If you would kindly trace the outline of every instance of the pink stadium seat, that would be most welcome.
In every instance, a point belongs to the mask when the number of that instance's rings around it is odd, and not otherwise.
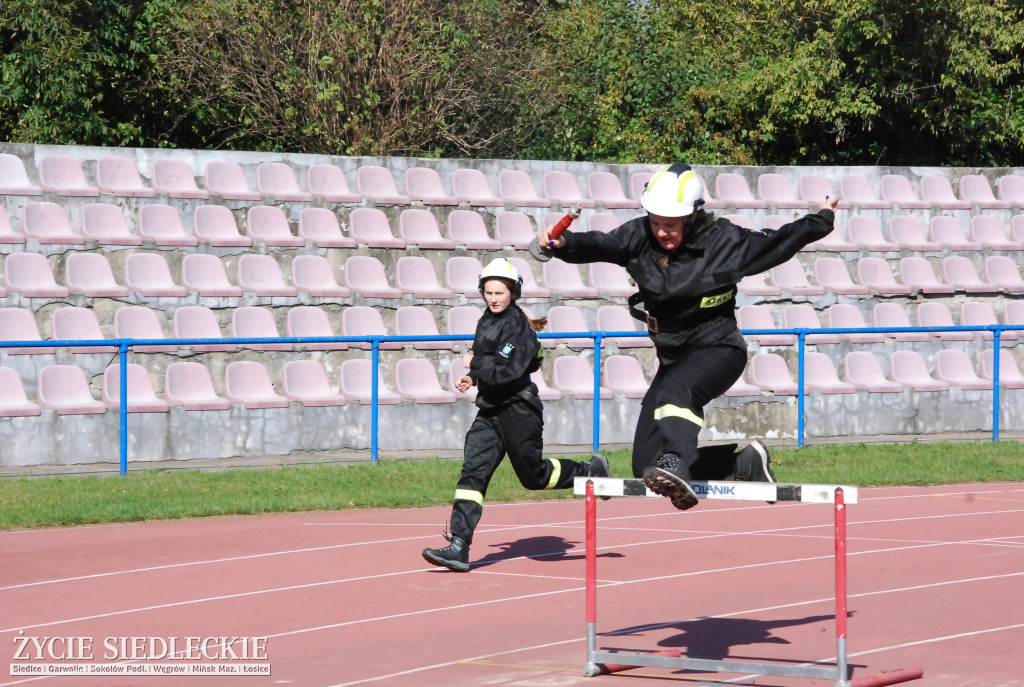
[[[589,284],[598,290],[600,295],[613,298],[628,297],[637,291],[637,287],[631,283],[629,275],[624,267],[612,263],[602,262],[595,262],[588,265]]]
[[[0,206],[0,244],[24,244],[26,239],[20,232],[16,231],[11,223],[9,215],[5,207]]]
[[[453,291],[440,285],[433,265],[428,258],[420,256],[407,256],[400,257],[396,264],[396,287],[404,293],[411,293],[418,299],[438,299],[447,300],[453,297]]]
[[[947,305],[941,302],[933,301],[921,303],[918,307],[916,315],[917,326],[924,327],[946,328],[956,326],[953,320],[951,311]],[[934,332],[941,341],[971,341],[974,337],[973,332],[959,331]]]
[[[564,218],[566,214],[565,212],[558,212],[550,211],[544,213],[543,217],[540,221],[540,226],[546,227],[550,227],[554,225]],[[568,226],[568,230],[576,232],[577,231],[583,231],[583,219],[573,219]]]
[[[245,292],[251,292],[257,296],[278,297],[293,297],[297,295],[298,289],[294,286],[286,284],[278,264],[274,256],[248,253],[239,257],[238,264],[237,285]]]
[[[992,215],[984,215],[976,214],[971,217],[970,228],[970,240],[980,243],[985,248],[1003,251],[1019,251],[1024,249],[1024,242],[1009,240],[1003,224],[999,217]]]
[[[193,199],[207,200],[210,196],[209,192],[198,187],[191,165],[183,160],[167,159],[153,161],[151,182],[156,193],[165,194],[170,198]]]
[[[98,187],[101,192],[108,193],[121,197],[134,197],[151,198],[156,196],[156,191],[148,186],[143,182],[136,164],[134,160],[122,157],[103,157],[98,160],[96,170]]]
[[[950,385],[946,382],[933,378],[929,372],[927,365],[923,357],[918,351],[895,351],[890,358],[890,380],[896,382],[920,392],[935,391],[947,391]]]
[[[603,379],[606,386],[615,394],[621,394],[628,398],[643,398],[650,387],[639,360],[634,357],[626,355],[609,355],[604,362],[605,372]]]
[[[1024,214],[1017,214],[1012,217],[1011,222],[1010,238],[1015,241],[1019,241],[1024,242]]]
[[[708,210],[717,210],[726,208],[728,204],[718,199],[714,198],[710,192],[707,184],[705,180],[701,175],[696,175],[701,183],[703,196],[705,202],[703,207]]]
[[[427,308],[423,306],[402,306],[396,311],[395,320],[395,335],[400,336],[440,336],[433,313]],[[451,350],[455,341],[417,341],[413,343],[413,347],[418,350]]]
[[[731,206],[740,209],[746,208],[757,209],[767,208],[767,201],[755,198],[751,192],[746,179],[739,174],[725,172],[718,174],[715,180],[715,197],[727,206]]]
[[[346,259],[343,271],[345,284],[352,292],[362,294],[365,298],[402,299],[402,291],[395,287],[391,286],[383,265],[379,259],[369,256],[352,256]]]
[[[927,201],[943,210],[968,210],[972,207],[970,202],[957,199],[953,191],[951,181],[947,176],[939,174],[925,174],[920,181],[920,195],[922,199]]]
[[[858,246],[855,242],[845,239],[840,227],[837,223],[833,230],[823,238],[809,244],[802,249],[802,251],[854,252],[858,251]]]
[[[74,157],[66,156],[46,156],[39,163],[39,170],[40,186],[42,190],[54,192],[59,196],[90,197],[99,195],[99,189],[87,181],[80,161]]]
[[[157,311],[145,306],[127,306],[118,309],[114,316],[114,337],[141,340],[154,340],[166,338]],[[163,352],[176,353],[179,347],[173,345],[139,345],[132,347],[135,352]]]
[[[553,334],[578,333],[592,331],[587,323],[582,310],[578,307],[561,305],[563,306],[552,306],[548,311],[546,332]],[[579,337],[575,338],[545,338],[540,340],[545,348],[553,348],[561,342],[571,348],[580,349],[594,348],[594,340],[588,337]]]
[[[455,196],[447,193],[440,176],[436,170],[428,167],[408,167],[405,172],[405,190],[411,199],[420,201],[427,205],[434,205],[451,206],[458,205],[459,201]]]
[[[232,310],[232,315],[230,329],[230,338],[280,338],[281,334],[278,330],[273,313],[270,309],[258,306],[242,306]],[[293,344],[247,344],[246,347],[252,350],[266,350],[289,351],[293,350]]]
[[[1024,176],[1012,174],[1008,174],[998,178],[996,182],[997,192],[997,199],[1009,202],[1013,208],[1019,208],[1024,207]]]
[[[342,312],[340,334],[344,337],[361,337],[384,336],[389,335],[380,312],[377,308],[366,306],[353,306],[345,308]],[[383,342],[379,345],[381,350],[397,350],[402,348],[402,344],[398,342]],[[365,350],[369,350],[373,347],[369,341],[362,343],[350,343],[352,347],[359,347]]]
[[[266,367],[261,363],[253,361],[236,361],[228,364],[225,371],[225,396],[231,404],[241,404],[248,409],[286,408],[290,405],[288,399],[275,391]]]
[[[262,244],[266,246],[289,247],[299,247],[305,245],[305,239],[292,234],[288,220],[282,209],[276,206],[266,206],[258,205],[248,208],[246,220],[246,235],[255,244]]]
[[[346,286],[339,285],[335,276],[333,267],[326,257],[318,255],[298,255],[291,261],[291,282],[299,292],[308,292],[312,297],[325,298],[347,298],[351,296],[351,290]]]
[[[907,328],[915,326],[910,322],[909,316],[904,306],[898,303],[883,302],[875,305],[872,310],[872,325],[877,328]],[[920,332],[902,332],[902,333],[887,334],[900,342],[927,341],[931,338],[928,333]]]
[[[983,272],[984,272],[984,281],[994,284],[1002,291],[1008,293],[1024,293],[1024,280],[1021,276],[1017,262],[1007,256],[993,256],[985,257]]]
[[[564,355],[555,359],[552,366],[553,373],[551,386],[563,394],[571,395],[580,400],[594,399],[594,371],[590,359],[575,355]],[[610,399],[614,396],[611,390],[602,385],[599,390],[600,399]]]
[[[939,243],[928,239],[924,226],[918,217],[910,215],[893,215],[890,220],[889,227],[891,240],[901,248],[920,252],[939,251],[943,248]]]
[[[126,218],[121,207],[115,204],[101,203],[91,203],[84,206],[82,210],[82,237],[86,240],[94,240],[103,245],[121,245],[138,246],[142,244],[142,239],[129,230]]]
[[[30,183],[24,163],[16,154],[0,153],[0,194],[5,195],[34,196],[41,195],[42,189],[37,185]]]
[[[749,383],[742,374],[725,393],[724,395],[728,397],[756,397],[761,395],[762,389],[758,386]]]
[[[476,326],[478,321],[482,315],[482,310],[476,307],[475,306],[454,306],[447,309],[445,313],[446,329],[448,335],[475,335]],[[466,340],[466,344],[472,343]]]
[[[453,256],[446,261],[444,286],[455,293],[462,294],[468,298],[482,298],[479,289],[479,277],[484,267],[477,258],[470,256]]]
[[[608,233],[622,224],[623,220],[611,213],[593,213],[587,219],[588,230],[599,231],[603,233]]]
[[[976,373],[968,354],[962,350],[952,349],[945,349],[937,352],[935,358],[935,377],[939,380],[966,390],[992,390],[992,381],[983,379]]]
[[[811,285],[808,280],[803,264],[795,258],[788,261],[771,269],[769,273],[769,283],[794,296],[804,296],[823,295],[826,291],[824,287]]]
[[[498,214],[495,220],[495,238],[505,246],[510,246],[517,250],[527,250],[531,242],[537,237],[538,233],[531,218],[526,214],[516,211],[506,211]]]
[[[782,312],[782,329],[801,329],[816,330],[822,328],[818,313],[810,303],[798,303],[785,306]],[[805,337],[805,343],[809,345],[830,344],[839,343],[840,337],[835,334],[814,334],[808,333]]]
[[[739,227],[750,230],[754,229],[753,219],[748,215],[740,213],[735,214],[727,214],[721,215],[721,218],[726,220],[734,224]]]
[[[565,262],[556,258],[542,264],[542,272],[541,285],[554,293],[558,293],[564,298],[596,298],[599,294],[598,289],[584,284],[577,265]]]
[[[300,211],[297,232],[306,244],[313,244],[322,248],[355,248],[357,244],[354,239],[343,234],[337,217],[332,210],[324,208],[305,208]]]
[[[826,312],[826,328],[845,329],[864,329],[868,327],[863,314],[858,306],[847,303],[837,303],[830,306]],[[884,336],[879,333],[849,333],[847,334],[840,334],[840,338],[847,339],[855,343],[884,343]]]
[[[441,235],[436,218],[430,211],[418,208],[404,209],[399,216],[399,223],[398,236],[409,245],[415,245],[422,249],[436,249],[449,250],[455,248],[456,242]]]
[[[846,266],[846,261],[833,257],[821,257],[816,260],[813,267],[814,282],[831,292],[842,295],[867,295],[870,291],[868,287],[854,283]]]
[[[941,267],[944,282],[953,286],[959,291],[964,291],[968,293],[993,293],[999,290],[996,285],[981,280],[972,260],[965,256],[947,256],[943,258]]]
[[[207,367],[197,362],[176,362],[169,364],[165,372],[164,385],[164,397],[170,405],[182,406],[187,410],[228,410],[231,404],[215,392],[210,373]]]
[[[26,395],[23,382],[18,372],[10,368],[0,367],[0,417],[20,417],[37,416],[41,415],[41,409],[36,403],[29,401]]]
[[[230,161],[211,161],[205,165],[204,180],[205,188],[212,196],[219,196],[226,200],[239,200],[256,201],[261,200],[262,195],[251,187],[240,164]]]
[[[805,388],[809,391],[818,391],[824,394],[847,394],[856,393],[857,387],[851,383],[842,381],[838,377],[833,361],[829,355],[818,352],[806,352],[805,357],[804,369],[805,379]]]
[[[340,203],[362,203],[363,197],[351,190],[346,179],[344,171],[335,165],[327,164],[312,164],[307,170],[307,183],[310,194],[327,202]]]
[[[177,339],[224,339],[215,311],[203,306],[184,306],[175,311],[172,321],[172,338]],[[191,349],[196,352],[232,352],[237,350],[237,346],[233,344],[192,344]]]
[[[544,173],[542,180],[542,192],[544,197],[560,205],[565,209],[577,206],[584,208],[591,208],[595,207],[595,201],[587,198],[581,193],[576,176],[570,172],[558,170],[552,170]]]
[[[134,253],[126,257],[125,266],[124,281],[129,291],[148,297],[181,297],[186,295],[186,288],[175,283],[171,275],[169,267],[164,257],[156,253]]]
[[[737,311],[737,324],[743,332],[754,330],[774,330],[778,329],[771,310],[767,305],[743,305]],[[796,340],[796,336],[791,334],[752,334],[744,333],[745,338],[749,341],[754,341],[764,346],[785,346],[792,345]]]
[[[995,197],[989,180],[983,174],[967,174],[959,178],[959,199],[968,202],[973,207],[984,209],[1010,209],[1013,205],[1008,201],[1000,200]]]
[[[753,297],[770,296],[777,296],[781,295],[782,291],[779,287],[772,285],[766,285],[765,280],[766,276],[763,272],[758,274],[746,276],[737,284],[737,288],[740,293]]]
[[[129,294],[129,290],[115,281],[110,264],[103,253],[69,253],[65,263],[65,284],[71,293],[81,293],[91,298],[104,297],[124,297]]]
[[[510,257],[509,259],[516,268],[523,280],[522,291],[523,298],[549,298],[552,293],[550,289],[537,283],[533,270],[532,264],[534,261],[516,257]]]
[[[870,256],[859,259],[856,266],[857,282],[865,286],[872,292],[882,295],[907,295],[913,292],[913,288],[909,285],[898,283],[895,279],[888,261],[879,257]]]
[[[999,349],[999,384],[1012,389],[1024,389],[1024,377],[1017,364],[1011,351],[1006,349]],[[985,349],[981,353],[980,377],[991,382],[994,378],[994,354],[993,349]]]
[[[493,207],[503,207],[506,202],[493,193],[486,175],[482,170],[470,168],[455,169],[452,174],[452,185],[453,193],[459,202],[467,203],[472,206]]]
[[[372,361],[364,359],[350,359],[342,362],[339,377],[339,391],[349,400],[355,400],[364,405],[372,404]],[[378,394],[378,404],[385,405],[396,405],[402,402],[401,396],[388,388],[384,381],[382,371],[378,368],[377,376]]]
[[[448,383],[447,390],[455,394],[457,399],[465,398],[471,401],[475,401],[478,391],[477,386],[470,386],[466,392],[460,392],[456,386],[456,383],[459,379],[467,374],[467,369],[462,363],[462,356],[455,356],[451,361],[448,370]]]
[[[106,406],[101,402],[94,399],[83,371],[75,365],[50,365],[41,369],[38,376],[37,395],[37,402],[40,408],[56,410],[61,415],[102,414],[106,412]]]
[[[381,166],[363,164],[357,168],[357,189],[360,194],[371,200],[376,204],[389,205],[408,205],[411,201],[410,196],[398,192],[393,175],[389,169]]]
[[[291,166],[284,163],[274,162],[264,162],[257,165],[256,182],[257,190],[264,196],[272,197],[276,202],[310,202],[313,198],[313,194],[300,189],[295,173]]]
[[[18,292],[28,298],[61,298],[69,295],[68,289],[56,283],[50,263],[45,256],[37,253],[9,253],[5,259],[4,270],[4,285],[8,292]]]
[[[629,196],[639,202],[648,182],[655,174],[651,172],[637,172],[631,174],[629,180]]]
[[[254,244],[250,237],[241,234],[232,211],[224,205],[203,205],[197,207],[194,212],[193,233],[200,243],[207,243],[215,247],[250,247]]]
[[[791,375],[787,364],[781,355],[773,353],[757,353],[752,357],[749,369],[751,382],[763,390],[769,391],[776,395],[797,395],[798,387]]]
[[[809,205],[807,201],[798,197],[788,179],[783,175],[771,173],[761,173],[756,182],[756,197],[767,202],[768,205],[781,209],[808,209]],[[824,200],[823,196],[815,205],[820,205]]]
[[[286,320],[286,336],[292,338],[319,338],[340,336],[332,328],[327,313],[319,307],[311,306],[298,306],[289,308]],[[348,350],[348,344],[344,342],[310,342],[302,345],[307,350]]]
[[[509,169],[500,172],[498,178],[498,195],[507,202],[519,207],[550,207],[551,203],[550,199],[538,195],[531,176],[525,171]]]
[[[606,332],[617,332],[646,331],[646,327],[638,328],[639,321],[633,318],[625,306],[617,305],[598,306],[596,317],[596,330]],[[610,342],[621,348],[653,347],[653,343],[648,335],[638,337],[612,337],[602,340],[605,345]]]
[[[0,308],[0,330],[5,341],[21,341],[25,342],[42,340],[34,314],[28,309],[12,307]],[[1,349],[8,355],[48,354],[55,354],[55,349],[51,347],[19,347]]]
[[[933,206],[930,201],[920,199],[916,193],[910,180],[902,175],[883,175],[880,180],[879,193],[880,199],[902,210],[913,209],[929,209]]]
[[[150,204],[142,207],[139,212],[138,235],[145,242],[152,242],[159,246],[197,246],[199,242],[195,236],[187,233],[184,228],[179,211],[171,205]]]
[[[441,387],[436,369],[431,361],[421,358],[406,358],[398,361],[395,367],[395,387],[400,396],[420,404],[454,403],[456,399],[456,394]]]
[[[291,401],[300,403],[306,407],[340,406],[347,404],[347,399],[343,395],[332,390],[325,368],[318,360],[292,360],[285,364],[282,371],[281,384],[282,395]]]
[[[872,209],[889,209],[892,202],[877,197],[869,179],[862,175],[844,175],[840,180],[839,187],[839,194],[841,198],[848,202],[850,207],[861,210]]]
[[[538,389],[538,395],[542,401],[555,401],[560,400],[564,397],[562,392],[549,386],[544,377],[542,370],[538,370],[530,375],[531,379]]]
[[[798,181],[798,197],[805,203],[801,207],[809,209],[818,207],[827,198],[837,198],[836,193],[829,178],[824,176],[811,174],[803,174]],[[837,209],[843,210],[851,208],[851,203],[840,195],[840,200]]]
[[[929,224],[931,240],[938,243],[947,249],[955,251],[978,251],[982,249],[981,243],[966,238],[964,228],[960,221],[955,217],[947,215],[941,215],[931,217]]]
[[[879,220],[873,215],[857,215],[850,217],[846,227],[848,239],[860,248],[872,252],[882,252],[897,251],[901,249],[899,245],[884,238]]]
[[[901,393],[905,387],[901,383],[892,381],[886,378],[878,358],[875,354],[864,351],[854,351],[846,354],[845,359],[843,381],[854,384],[858,389],[863,389],[875,393]]]
[[[243,290],[239,287],[230,283],[224,265],[216,255],[201,253],[191,253],[185,255],[182,262],[182,284],[187,292],[212,297],[237,297],[243,295]]]
[[[776,230],[791,222],[794,218],[788,215],[782,214],[770,214],[765,216],[763,223],[763,228],[765,229]],[[800,250],[808,250],[809,246],[806,246]]]
[[[127,396],[127,412],[140,413],[169,412],[170,404],[156,396],[148,370],[142,365],[129,363],[126,368]],[[105,369],[103,376],[103,387],[101,395],[101,401],[107,408],[116,408],[120,406],[120,365],[115,363]]]
[[[36,239],[42,244],[83,245],[85,241],[83,236],[72,229],[65,208],[57,203],[47,202],[29,202],[22,209],[22,234],[28,239]]]
[[[588,174],[587,179],[587,197],[597,205],[610,209],[621,208],[640,208],[639,200],[627,198],[623,191],[623,188],[618,176],[610,172],[596,171]]]
[[[967,301],[961,306],[960,315],[960,326],[986,326],[1000,324],[991,303],[981,301]],[[1018,337],[1018,332],[1008,330],[1002,332],[1001,337],[1002,341],[1015,341]],[[995,337],[991,331],[979,332],[983,338],[989,342]]]
[[[374,208],[356,208],[350,213],[349,220],[350,234],[357,244],[364,244],[372,248],[406,248],[406,240],[395,236],[392,232],[387,216],[381,210]]]
[[[492,239],[489,235],[482,215],[478,212],[467,210],[453,210],[448,214],[447,223],[447,235],[456,245],[463,246],[470,250],[479,250],[494,251],[501,250],[504,244],[499,239]]]
[[[911,256],[901,258],[899,264],[900,281],[916,290],[929,294],[951,294],[955,292],[954,287],[939,281],[931,264],[926,258]]]

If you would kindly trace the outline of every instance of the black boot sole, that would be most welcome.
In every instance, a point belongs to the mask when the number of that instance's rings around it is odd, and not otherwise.
[[[699,501],[692,487],[687,481],[672,473],[657,467],[649,467],[644,471],[642,479],[646,487],[656,494],[668,497],[673,505],[680,510],[687,510],[697,505]]]
[[[422,555],[425,560],[433,565],[440,567],[444,567],[455,572],[469,572],[470,568],[470,564],[443,558],[437,555],[433,552],[429,550],[423,550]]]

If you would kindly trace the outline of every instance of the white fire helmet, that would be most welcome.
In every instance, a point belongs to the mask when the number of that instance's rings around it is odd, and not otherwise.
[[[495,258],[485,266],[479,277],[479,290],[483,295],[485,282],[489,279],[497,278],[508,282],[513,298],[516,299],[520,298],[523,280],[517,269],[508,258]]]
[[[700,209],[704,205],[703,186],[697,175],[691,170],[689,164],[677,163],[656,173],[649,181],[641,198],[641,205],[648,213],[666,217],[679,217],[688,215]]]

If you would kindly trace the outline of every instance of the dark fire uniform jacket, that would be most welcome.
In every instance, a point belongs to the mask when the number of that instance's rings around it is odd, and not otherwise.
[[[536,386],[530,380],[530,374],[540,368],[543,358],[541,343],[523,311],[514,303],[497,315],[486,309],[478,322],[472,348],[473,356],[468,374],[478,388],[476,405],[481,408],[490,408],[503,406],[518,397],[540,407]]]

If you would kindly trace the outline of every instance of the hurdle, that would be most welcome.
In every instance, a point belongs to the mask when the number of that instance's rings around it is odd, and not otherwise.
[[[601,652],[596,650],[597,586],[596,497],[639,496],[658,496],[647,489],[640,479],[577,477],[574,482],[574,494],[586,496],[586,659],[583,672],[585,677],[614,673],[637,667],[661,667],[712,672],[835,680],[835,687],[882,687],[923,677],[923,668],[916,667],[867,676],[852,681],[848,680],[847,647],[846,506],[858,503],[858,488],[847,485],[796,484],[723,481],[694,481],[692,485],[699,499],[779,502],[834,503],[836,661],[833,665],[812,661],[802,665],[702,659],[683,656],[678,649],[640,654]]]

